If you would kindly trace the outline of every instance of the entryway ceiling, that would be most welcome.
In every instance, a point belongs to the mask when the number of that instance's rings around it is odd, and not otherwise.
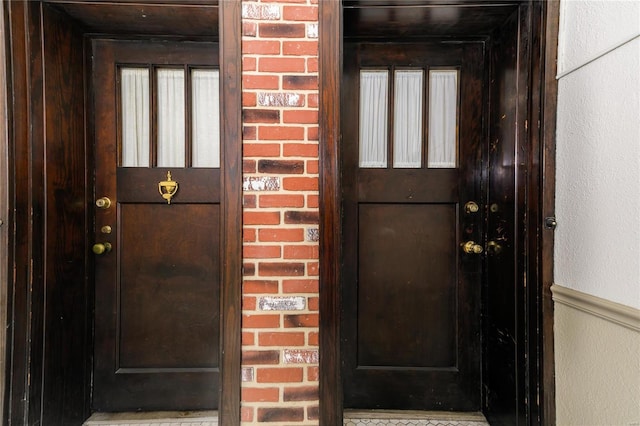
[[[175,0],[135,1],[131,0],[109,1],[49,0],[44,2],[51,4],[79,22],[87,33],[129,35],[160,36],[199,37],[218,38],[218,0]]]
[[[431,36],[444,37],[484,37],[490,35],[518,6],[518,1],[474,1],[464,0],[442,1],[408,0],[343,0],[344,14],[344,35],[348,38],[406,38]]]

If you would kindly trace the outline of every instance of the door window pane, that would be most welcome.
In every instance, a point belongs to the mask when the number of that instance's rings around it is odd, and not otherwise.
[[[192,84],[192,167],[220,167],[219,104],[219,71],[208,69],[195,69],[191,72]]]
[[[428,168],[455,168],[457,164],[457,121],[458,113],[457,109],[458,91],[458,70],[430,70],[429,75],[429,113]]]
[[[395,83],[394,90],[394,139],[393,168],[421,168],[422,149],[423,85],[423,70],[400,70],[395,72],[394,79]]]
[[[150,112],[149,99],[149,70],[145,68],[122,68],[120,72],[121,81],[122,141],[122,150],[121,167],[148,167],[150,158],[150,125],[149,116]]]
[[[184,69],[157,69],[157,83],[158,91],[157,95],[158,129],[157,163],[159,167],[185,167],[185,80]]]
[[[359,133],[360,137],[359,144],[359,166],[365,168],[383,168],[387,166],[387,145],[388,71],[384,70],[360,71],[360,118]]]

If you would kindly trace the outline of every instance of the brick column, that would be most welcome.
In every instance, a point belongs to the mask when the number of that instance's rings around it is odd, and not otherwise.
[[[318,10],[316,0],[243,1],[243,67],[244,245],[243,250],[244,266],[242,338],[243,347],[242,424],[314,425],[318,423],[318,147]]]

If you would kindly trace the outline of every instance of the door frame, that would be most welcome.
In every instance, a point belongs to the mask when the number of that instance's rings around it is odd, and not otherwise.
[[[81,424],[89,415],[92,357],[91,325],[93,292],[87,290],[91,281],[78,282],[76,292],[83,297],[81,304],[58,304],[52,313],[49,304],[58,303],[49,293],[64,284],[64,278],[43,271],[65,264],[64,256],[45,249],[52,240],[63,239],[66,227],[48,222],[46,205],[50,192],[65,187],[49,181],[47,170],[67,177],[73,173],[80,190],[85,192],[83,213],[78,213],[78,205],[66,206],[63,214],[86,215],[87,207],[93,200],[88,175],[85,180],[77,177],[85,174],[82,162],[76,167],[65,170],[63,157],[52,159],[43,155],[48,142],[42,130],[46,119],[44,109],[45,95],[42,20],[43,5],[57,0],[30,1],[18,0],[2,4],[1,64],[6,64],[6,75],[0,72],[0,102],[6,105],[7,127],[0,137],[0,164],[6,164],[8,179],[0,182],[7,194],[0,190],[0,196],[7,198],[8,217],[0,216],[6,222],[2,227],[1,272],[6,266],[8,295],[0,294],[0,303],[7,313],[6,344],[6,365],[2,379],[5,388],[1,423],[6,424],[47,424],[52,425]],[[221,331],[220,363],[221,373],[218,415],[221,424],[235,426],[240,425],[241,301],[242,231],[241,213],[242,200],[241,43],[241,1],[201,0],[202,4],[218,6],[221,86],[221,129],[223,208],[221,244],[224,248],[221,269]],[[76,241],[73,253],[86,253],[78,266],[87,280],[90,247],[88,238]],[[67,353],[53,352],[50,333],[58,333],[55,338],[76,339]],[[85,158],[84,168],[92,148],[81,144],[64,152],[67,157]],[[87,330],[82,336],[75,336],[66,328],[69,321],[75,321],[73,327]],[[82,235],[86,235],[85,224],[76,224]],[[66,323],[53,317],[57,313],[63,313]],[[82,85],[76,85],[81,100],[84,95]],[[81,30],[73,30],[81,38]],[[73,363],[78,356],[83,361]]]
[[[533,415],[539,424],[555,425],[555,394],[553,332],[553,305],[550,288],[553,281],[553,230],[543,228],[544,217],[554,217],[555,189],[555,136],[557,92],[556,67],[559,15],[559,1],[536,2],[528,0],[537,24],[532,26],[530,67],[532,87],[530,93],[529,123],[540,123],[536,132],[531,132],[528,159],[533,177],[524,189],[528,195],[526,212],[531,224],[537,232],[530,232],[520,246],[528,248],[527,268],[534,270],[535,281],[532,285],[536,308],[528,319],[540,325],[540,332],[527,351],[541,362],[538,373],[540,404]],[[340,110],[343,44],[343,14],[342,1],[321,1],[319,5],[319,48],[320,108],[319,113],[320,167],[319,178],[320,208],[320,245],[319,368],[322,373],[319,380],[319,412],[320,424],[342,425],[343,420],[343,399],[341,369],[341,354],[340,313],[342,308],[340,282],[342,252],[341,217],[341,114]]]

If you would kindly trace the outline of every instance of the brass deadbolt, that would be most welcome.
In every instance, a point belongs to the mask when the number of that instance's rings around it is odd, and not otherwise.
[[[112,249],[112,247],[111,243],[106,242],[104,243],[97,243],[93,245],[92,250],[95,254],[100,255],[105,253],[109,253]]]
[[[108,209],[111,205],[111,200],[107,197],[102,197],[98,199],[97,199],[95,204],[96,204],[97,207],[101,209]]]
[[[483,252],[483,247],[473,241],[466,241],[468,242],[462,244],[463,251],[468,254],[479,254]]]
[[[477,203],[473,201],[470,201],[465,204],[465,211],[467,214],[476,213],[479,211],[479,207]]]

